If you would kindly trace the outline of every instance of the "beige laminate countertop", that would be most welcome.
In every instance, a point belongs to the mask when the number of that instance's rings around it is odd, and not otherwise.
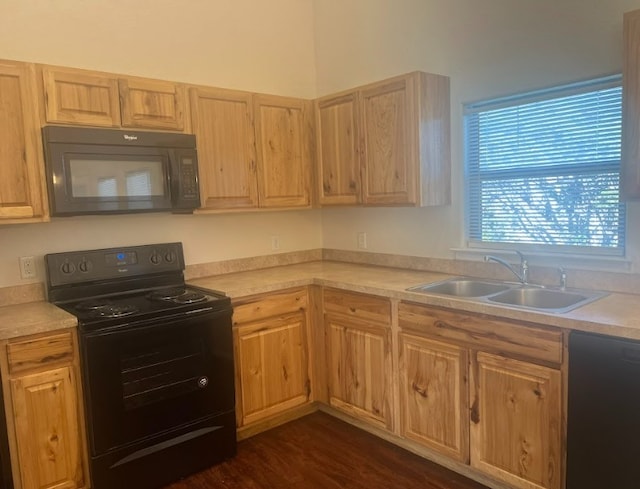
[[[410,292],[405,289],[420,284],[439,281],[452,276],[447,274],[323,261],[278,267],[190,280],[191,285],[222,291],[233,299],[245,296],[312,284],[377,295],[386,297],[496,316],[515,320],[640,340],[640,295],[614,293],[569,312],[561,314],[541,312],[479,302],[467,299]]]
[[[48,302],[43,301],[40,301],[0,307],[0,340],[8,339],[40,333],[50,332],[61,329],[72,328],[77,326],[77,321],[76,317]]]
[[[233,299],[246,296],[313,284],[414,302],[471,312],[487,314],[509,319],[640,340],[640,315],[636,311],[640,306],[640,295],[614,293],[570,312],[561,314],[547,313],[478,302],[467,299],[410,292],[405,289],[416,285],[439,281],[452,276],[447,274],[324,261],[305,263],[195,279],[187,281],[192,285],[224,292]],[[0,307],[0,340],[57,330],[76,326],[77,322],[74,316],[47,302],[41,301]]]

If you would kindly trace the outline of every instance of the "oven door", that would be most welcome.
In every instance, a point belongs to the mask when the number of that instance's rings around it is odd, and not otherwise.
[[[220,311],[195,314],[132,324],[108,331],[81,333],[81,344],[85,393],[92,455],[98,455],[145,438],[171,431],[205,418],[234,410],[233,355],[231,321],[231,309]]]

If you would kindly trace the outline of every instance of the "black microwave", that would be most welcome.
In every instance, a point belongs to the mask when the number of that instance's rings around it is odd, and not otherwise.
[[[46,173],[51,216],[69,216],[89,214],[108,214],[168,211],[187,214],[200,206],[197,153],[195,136],[187,134],[55,126],[44,126],[43,137]]]

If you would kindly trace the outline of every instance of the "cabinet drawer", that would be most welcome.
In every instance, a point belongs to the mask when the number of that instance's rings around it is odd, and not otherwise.
[[[8,343],[7,350],[9,369],[11,374],[17,374],[22,372],[36,369],[43,366],[62,363],[71,363],[73,359],[73,352],[74,350],[71,332],[64,332],[43,337],[39,337]]]
[[[308,306],[308,297],[306,288],[297,288],[261,295],[253,296],[241,299],[233,303],[233,323],[235,325],[260,320],[301,310],[305,310]]]
[[[391,317],[391,305],[388,299],[362,294],[327,288],[324,291],[324,311],[328,313],[336,313],[368,321],[375,321],[386,325],[390,323]]]
[[[479,348],[492,351],[510,353],[555,364],[561,364],[563,356],[563,338],[562,331],[524,323],[504,321],[490,316],[464,314],[449,310],[402,302],[399,307],[399,323],[401,328],[464,344],[470,348]]]

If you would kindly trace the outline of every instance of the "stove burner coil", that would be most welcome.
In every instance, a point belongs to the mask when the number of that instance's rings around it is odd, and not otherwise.
[[[204,294],[194,292],[190,292],[174,298],[171,300],[179,304],[191,304],[201,302],[207,299]]]
[[[138,309],[134,306],[123,305],[125,306],[110,306],[96,310],[97,315],[101,317],[110,318],[118,318],[132,315],[138,312]]]
[[[153,300],[166,301],[170,301],[186,293],[184,287],[176,287],[174,288],[170,288],[158,290],[154,291],[149,294],[149,299]]]
[[[97,301],[88,301],[78,304],[76,307],[77,310],[88,312],[91,317],[102,318],[118,318],[132,315],[138,312],[138,308],[132,305],[116,305],[105,301],[101,302]]]
[[[197,292],[188,292],[183,288],[174,288],[170,289],[164,289],[152,292],[148,295],[151,300],[167,301],[179,304],[191,304],[201,302],[206,300],[206,296],[204,294]]]
[[[110,301],[106,300],[88,300],[80,303],[75,306],[75,309],[81,311],[93,311],[104,308],[109,307],[113,305]]]

